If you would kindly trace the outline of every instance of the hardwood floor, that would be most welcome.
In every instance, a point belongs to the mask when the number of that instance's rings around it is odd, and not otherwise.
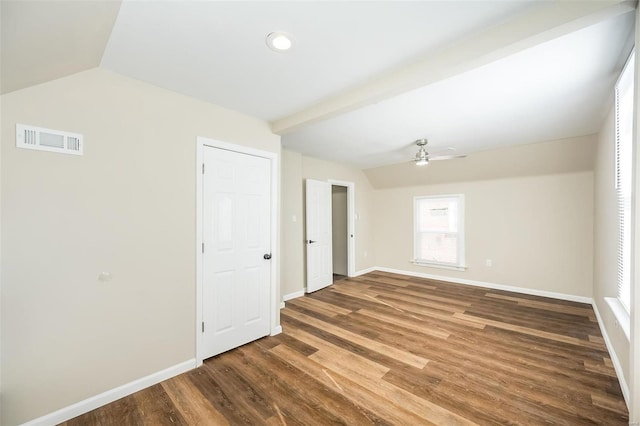
[[[381,424],[414,425],[492,425],[497,424],[628,425],[628,415],[617,378],[590,305],[375,272],[356,278],[342,280],[331,287],[288,302],[281,312],[283,334],[265,338],[205,361],[203,366],[66,422],[64,425],[229,425],[248,424],[285,425]]]

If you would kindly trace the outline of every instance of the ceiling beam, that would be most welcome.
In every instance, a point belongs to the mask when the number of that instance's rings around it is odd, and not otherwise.
[[[633,11],[637,1],[607,0],[609,1],[554,1],[537,3],[529,12],[517,16],[505,22],[446,46],[414,63],[367,82],[355,88],[324,100],[310,107],[271,123],[272,131],[277,134],[282,135],[312,124],[428,85],[479,67],[548,41],[625,13]]]

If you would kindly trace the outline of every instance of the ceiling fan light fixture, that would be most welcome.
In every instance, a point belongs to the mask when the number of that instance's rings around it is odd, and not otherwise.
[[[466,154],[457,154],[451,153],[447,155],[436,154],[430,157],[428,153],[425,148],[428,143],[428,139],[422,138],[424,139],[419,139],[414,142],[419,148],[413,160],[416,165],[421,166],[429,164],[430,161],[439,160],[446,160],[458,158],[463,158],[467,156]],[[450,152],[456,150],[453,148],[448,148],[445,150]]]
[[[291,49],[293,42],[293,37],[289,34],[285,32],[279,31],[268,33],[266,39],[266,43],[269,48],[274,51],[279,52],[285,52]]]
[[[427,145],[427,140],[425,139],[421,139],[416,141],[416,143],[419,147],[419,149],[415,157],[415,164],[419,166],[426,165],[429,163],[429,159],[428,154],[425,148],[426,143]]]

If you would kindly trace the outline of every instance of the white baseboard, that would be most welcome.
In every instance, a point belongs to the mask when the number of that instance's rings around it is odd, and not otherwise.
[[[298,291],[287,294],[282,296],[282,301],[280,305],[281,310],[284,306],[284,302],[300,297],[301,297],[305,295],[305,290],[303,289]],[[353,277],[355,277],[371,272],[379,268],[373,267],[365,269],[364,270],[356,271]]]
[[[358,271],[357,270],[353,276],[355,277],[366,274],[372,272],[376,270],[381,270],[380,268],[376,267],[371,267],[369,268]]]
[[[294,299],[300,297],[304,296],[305,293],[304,290],[300,290],[300,291],[295,292],[284,295],[283,296],[282,298],[283,302],[286,301]]]
[[[603,337],[614,367],[627,407],[629,407],[630,390],[626,382],[622,367],[613,345],[609,337],[605,326],[598,309],[597,304],[593,300],[592,306],[594,311]]]
[[[513,292],[544,297],[590,304],[592,303],[592,298],[588,297],[567,294],[533,289],[512,286],[472,280],[415,272],[382,267],[375,267],[374,270],[411,276],[461,284]]]
[[[281,325],[278,325],[278,326],[274,328],[270,334],[270,336],[274,336],[279,334],[282,333],[283,330]]]
[[[23,424],[22,426],[43,426],[59,424],[66,421],[124,397],[190,370],[196,368],[196,359],[191,359],[165,369],[94,396],[61,409]]]

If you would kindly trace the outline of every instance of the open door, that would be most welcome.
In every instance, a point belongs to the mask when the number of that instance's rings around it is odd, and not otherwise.
[[[308,179],[306,179],[306,243],[307,265],[307,293],[315,291],[332,284],[333,280],[332,253],[332,232],[331,183]]]

